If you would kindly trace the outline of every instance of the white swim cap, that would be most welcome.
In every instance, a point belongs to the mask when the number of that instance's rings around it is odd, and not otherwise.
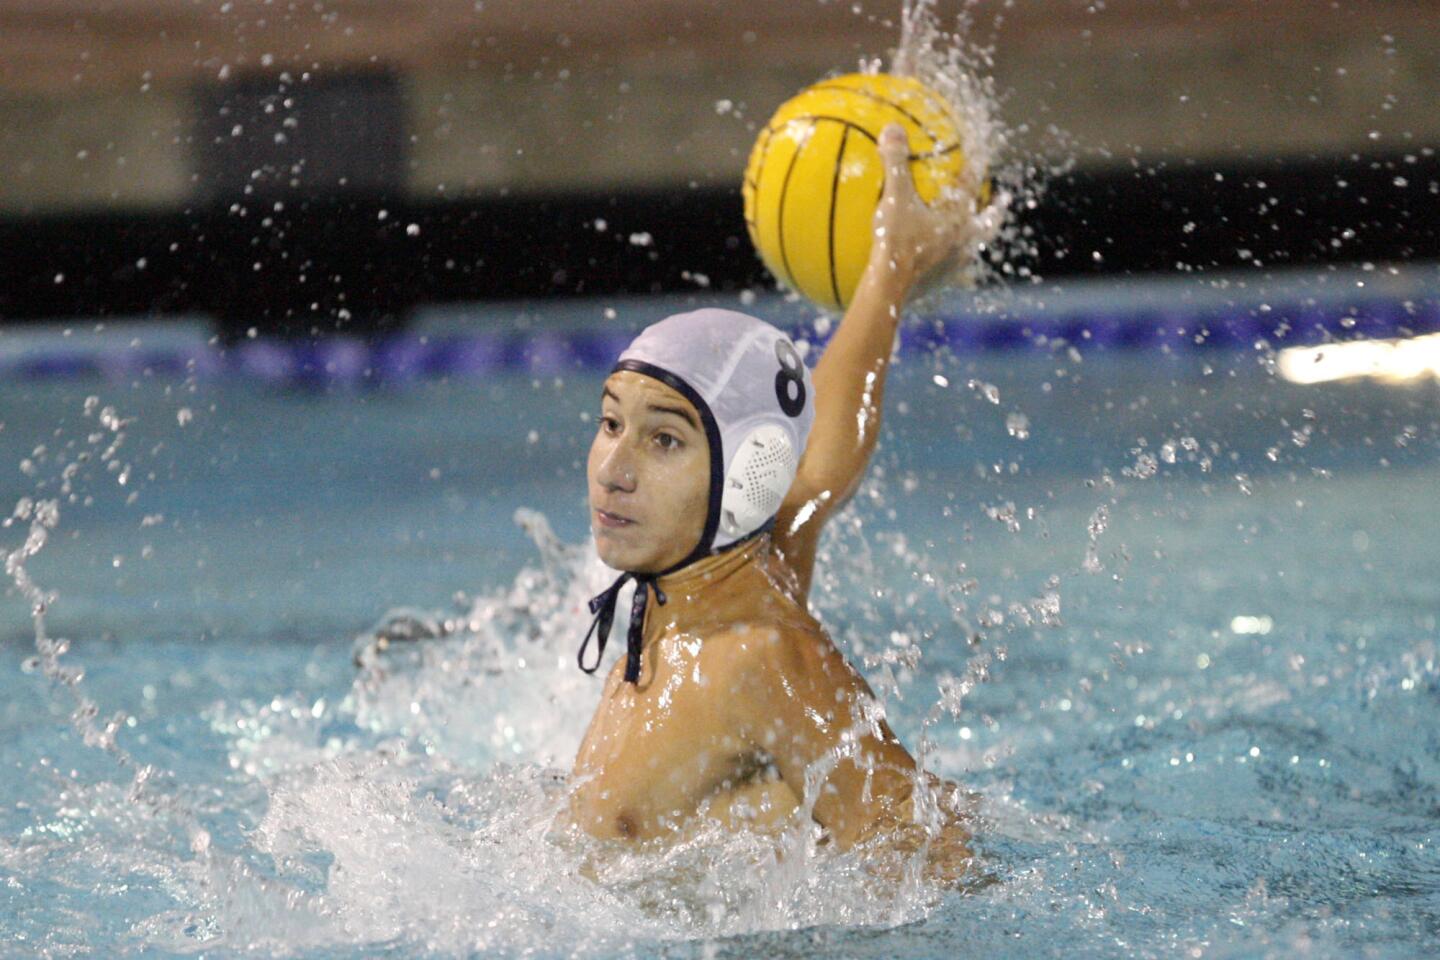
[[[736,311],[708,308],[671,316],[646,328],[621,355],[612,372],[627,370],[653,377],[685,396],[699,413],[710,447],[711,483],[707,520],[700,542],[685,563],[729,545],[762,528],[774,518],[793,480],[814,418],[814,393],[808,371],[790,337],[765,321]]]

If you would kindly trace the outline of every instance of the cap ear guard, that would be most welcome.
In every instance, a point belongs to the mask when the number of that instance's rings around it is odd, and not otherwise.
[[[735,538],[756,530],[777,513],[795,477],[798,467],[798,456],[788,433],[776,424],[764,424],[750,431],[739,444],[723,482],[719,530],[726,538]]]

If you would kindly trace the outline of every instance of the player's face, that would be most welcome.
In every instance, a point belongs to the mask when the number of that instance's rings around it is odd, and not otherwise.
[[[704,430],[695,407],[679,393],[659,381],[631,371],[620,371],[607,378],[602,392],[599,425],[589,455],[587,469],[591,525],[600,557],[611,568],[653,574],[682,561],[698,543],[706,517],[709,493],[710,456]]]

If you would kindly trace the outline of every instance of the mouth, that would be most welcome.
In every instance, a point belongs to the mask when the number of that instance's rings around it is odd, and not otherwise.
[[[596,508],[594,512],[597,523],[603,527],[613,529],[629,527],[634,525],[636,521],[630,518]]]

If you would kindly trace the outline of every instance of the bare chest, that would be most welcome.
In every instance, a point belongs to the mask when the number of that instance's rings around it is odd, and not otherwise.
[[[744,780],[753,764],[746,744],[733,728],[734,711],[729,708],[720,678],[707,672],[699,641],[664,638],[647,649],[639,685],[624,683],[617,671],[608,678],[605,692],[577,756],[572,812],[576,820],[597,836],[653,837],[669,833],[694,816],[708,798]]]

